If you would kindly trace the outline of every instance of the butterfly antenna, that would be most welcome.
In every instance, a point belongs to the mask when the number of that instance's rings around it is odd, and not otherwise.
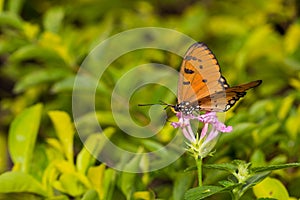
[[[160,105],[164,105],[167,106],[163,109],[166,110],[170,105],[172,108],[173,105],[167,103],[162,101],[161,99],[159,102],[160,103],[155,103],[151,104],[153,103],[149,104],[138,104],[138,106],[145,106]]]
[[[138,104],[138,106],[148,106],[157,105],[161,105],[159,104]]]
[[[164,105],[167,106],[163,109],[165,110],[169,107],[174,107],[174,105],[170,104],[167,103],[161,100],[159,101],[160,103],[160,105]]]

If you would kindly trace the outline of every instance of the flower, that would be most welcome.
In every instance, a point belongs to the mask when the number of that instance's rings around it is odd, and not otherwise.
[[[188,144],[189,148],[188,150],[196,157],[200,157],[203,158],[207,156],[215,145],[218,137],[221,132],[232,132],[232,126],[227,126],[218,120],[217,116],[215,112],[209,112],[205,114],[199,115],[201,114],[197,114],[183,115],[180,111],[175,115],[179,118],[178,122],[172,122],[171,125],[175,128],[181,128],[184,136],[190,143]],[[197,120],[203,123],[203,127],[200,136],[197,131],[195,135],[189,120]]]

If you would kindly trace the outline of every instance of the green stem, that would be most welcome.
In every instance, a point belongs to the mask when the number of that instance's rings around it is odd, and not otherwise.
[[[239,200],[240,199],[239,190],[240,189],[236,188],[234,190],[233,188],[231,195],[232,193],[232,200]]]
[[[198,184],[200,188],[202,185],[202,158],[201,157],[197,157],[196,160],[197,169],[198,173]]]

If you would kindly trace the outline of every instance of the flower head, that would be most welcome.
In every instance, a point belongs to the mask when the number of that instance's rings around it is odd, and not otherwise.
[[[188,144],[189,150],[195,157],[199,157],[203,158],[207,156],[215,145],[218,137],[221,132],[232,132],[232,126],[227,126],[218,120],[215,112],[210,112],[202,115],[198,114],[183,115],[180,111],[175,115],[179,118],[178,122],[172,122],[171,125],[175,128],[181,128],[184,136],[190,143]],[[197,130],[195,135],[191,125],[190,120],[196,120],[204,124],[200,136]]]

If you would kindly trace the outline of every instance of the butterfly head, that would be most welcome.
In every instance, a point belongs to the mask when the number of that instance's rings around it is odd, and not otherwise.
[[[181,112],[185,115],[187,115],[191,114],[195,111],[199,111],[200,110],[200,106],[199,105],[195,105],[188,101],[184,101],[180,103],[173,106],[172,106],[175,112]]]

